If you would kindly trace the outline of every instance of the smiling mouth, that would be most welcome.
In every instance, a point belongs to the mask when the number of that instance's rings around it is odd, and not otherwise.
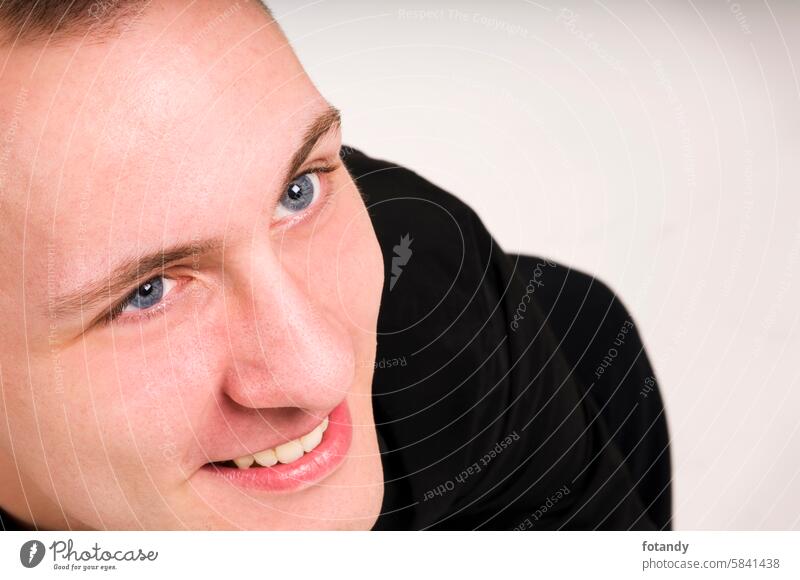
[[[336,407],[313,429],[304,435],[275,447],[232,459],[205,464],[201,470],[203,477],[210,477],[212,481],[273,493],[284,493],[297,492],[322,481],[338,470],[348,455],[353,435],[353,429],[348,405],[345,399]]]
[[[278,464],[291,464],[298,460],[318,447],[322,441],[324,432],[328,429],[330,417],[326,416],[321,423],[305,435],[272,448],[266,449],[253,454],[247,455],[224,461],[214,462],[210,465],[222,467],[235,467],[241,470],[245,470],[254,467],[272,467]]]

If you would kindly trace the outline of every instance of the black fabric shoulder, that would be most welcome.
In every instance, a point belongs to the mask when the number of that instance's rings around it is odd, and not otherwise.
[[[380,436],[386,484],[383,511],[374,529],[656,529],[632,484],[630,474],[580,379],[573,372],[527,283],[469,206],[411,171],[347,148],[344,160],[364,197],[384,254],[387,281],[382,298],[372,403]]]
[[[592,276],[565,266],[546,267],[540,258],[510,255],[523,277],[535,281],[538,302],[576,376],[585,384],[602,420],[612,434],[611,438],[622,454],[633,479],[635,492],[641,497],[650,517],[660,530],[672,530],[672,488],[670,443],[665,409],[656,377],[634,318],[617,295],[603,282]]]

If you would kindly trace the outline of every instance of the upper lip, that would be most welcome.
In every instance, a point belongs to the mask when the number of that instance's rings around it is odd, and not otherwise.
[[[316,417],[309,415],[307,419],[300,425],[291,427],[291,430],[285,429],[279,433],[272,433],[270,439],[266,439],[262,442],[257,443],[250,445],[248,444],[246,449],[242,447],[242,441],[238,441],[226,448],[237,448],[238,451],[230,452],[223,456],[216,457],[208,456],[208,462],[222,462],[257,453],[261,451],[273,448],[293,440],[298,439],[311,431],[324,420],[325,417],[330,415],[333,409]]]

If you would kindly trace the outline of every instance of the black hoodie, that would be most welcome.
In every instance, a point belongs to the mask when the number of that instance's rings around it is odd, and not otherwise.
[[[385,492],[382,513],[373,529],[594,530],[671,529],[670,462],[666,421],[657,386],[635,325],[620,302],[600,281],[545,259],[506,255],[470,207],[413,172],[346,147],[341,153],[366,201],[384,256],[386,277],[379,318],[373,402],[384,470]]]

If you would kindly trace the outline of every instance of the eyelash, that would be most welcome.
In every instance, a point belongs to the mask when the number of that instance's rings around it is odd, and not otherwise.
[[[318,214],[330,205],[334,199],[337,190],[322,186],[322,179],[320,183],[323,190],[320,200],[315,204],[317,208],[312,211],[305,211],[294,217],[288,217],[275,223],[282,224],[281,228],[296,225]],[[178,278],[176,287],[161,301],[157,305],[126,317],[127,321],[137,321],[146,320],[163,311],[168,305],[172,294],[187,282],[182,282]],[[341,163],[321,163],[300,172],[286,183],[280,192],[282,197],[284,189],[293,181],[306,174],[320,174],[324,175],[332,173],[341,167]],[[137,290],[133,289],[125,298],[109,309],[99,322],[103,325],[109,325],[119,319],[125,308],[130,303],[132,293]],[[148,280],[152,279],[159,276],[152,276]],[[281,203],[279,197],[277,203]],[[167,277],[163,273],[160,276]],[[142,284],[147,283],[146,279]]]
[[[323,191],[319,200],[316,204],[317,208],[311,211],[304,211],[296,216],[290,216],[276,222],[280,229],[296,225],[307,220],[321,212],[330,205],[333,200],[337,190],[325,186],[324,180],[320,178],[320,186]],[[322,162],[300,172],[295,176],[290,179],[288,183],[284,185],[282,192],[293,181],[304,175],[312,174],[323,175],[329,174],[335,171],[341,167],[341,163],[330,163]],[[275,204],[280,204],[280,196]]]
[[[159,303],[154,306],[130,315],[126,316],[126,320],[131,321],[146,320],[161,312],[168,306],[175,291],[178,291],[187,281],[185,277],[179,278],[170,278],[176,282],[176,287],[168,294]],[[131,301],[131,292],[122,300],[110,309],[101,319],[101,323],[105,325],[111,324],[121,316],[125,308]],[[151,276],[141,284],[158,277],[169,278],[162,273],[157,276]]]

